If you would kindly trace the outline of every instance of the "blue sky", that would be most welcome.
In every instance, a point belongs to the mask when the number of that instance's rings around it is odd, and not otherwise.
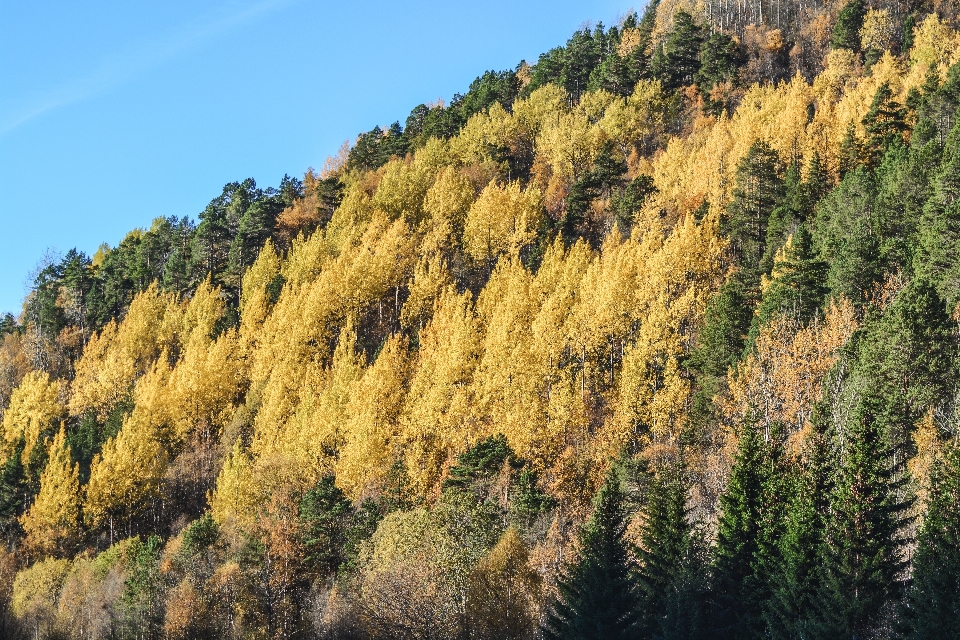
[[[27,276],[49,248],[63,253],[74,246],[91,255],[103,241],[115,246],[130,229],[149,226],[155,216],[196,216],[227,182],[253,176],[260,186],[277,186],[285,172],[299,177],[309,166],[320,168],[345,140],[373,127],[404,119],[414,105],[465,91],[471,80],[485,70],[513,68],[522,58],[534,63],[538,54],[561,43],[585,21],[612,23],[634,4],[604,0],[587,2],[486,0],[482,3],[265,0],[135,2],[107,0],[72,2],[0,0],[0,310],[20,311]]]

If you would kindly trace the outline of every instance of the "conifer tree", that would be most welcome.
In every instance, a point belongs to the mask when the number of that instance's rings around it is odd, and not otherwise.
[[[933,194],[924,207],[920,222],[920,235],[915,267],[918,274],[930,280],[951,306],[960,300],[960,248],[960,117],[948,137],[943,152],[940,170],[933,184]]]
[[[343,554],[349,521],[353,511],[351,503],[336,485],[334,476],[326,475],[320,479],[314,487],[304,495],[300,502],[299,511],[303,538],[302,545],[306,554],[305,563],[324,577],[335,573],[344,559]]]
[[[863,0],[850,0],[840,11],[832,34],[831,45],[834,49],[842,48],[849,49],[855,52],[859,52],[861,46],[860,39],[860,33],[866,12],[866,7]]]
[[[910,640],[930,640],[960,637],[960,448],[954,443],[947,450],[932,474],[930,503],[918,537],[917,549],[914,554],[912,584],[904,611],[904,637]]]
[[[875,182],[870,172],[862,167],[846,175],[839,185],[817,206],[817,213],[811,230],[814,238],[814,244],[821,256],[831,260],[827,282],[833,297],[843,295],[856,304],[863,303],[867,294],[882,277],[879,241],[873,218],[873,211],[876,193]]]
[[[880,318],[866,327],[860,350],[857,366],[870,384],[865,390],[865,401],[870,403],[872,414],[880,423],[885,436],[902,458],[914,454],[913,431],[918,420],[942,398],[953,390],[957,378],[955,363],[957,348],[955,324],[948,315],[946,306],[930,285],[922,280],[915,279],[902,289]]]
[[[704,40],[703,29],[688,12],[679,9],[673,16],[674,25],[663,46],[657,53],[652,63],[652,75],[663,83],[665,89],[672,90],[692,84],[701,65],[700,52]]]
[[[745,57],[740,49],[739,43],[729,34],[717,30],[702,44],[700,56],[700,67],[695,77],[698,88],[705,96],[705,108],[709,112],[719,116],[727,106],[722,100],[715,100],[710,97],[711,90],[716,86],[725,82],[736,82],[738,68],[744,64]]]
[[[798,225],[807,217],[806,190],[800,175],[800,168],[797,162],[792,162],[786,169],[784,176],[783,198],[773,210],[770,215],[766,233],[766,248],[761,263],[763,272],[768,273],[772,270],[775,256],[790,236],[795,233]]]
[[[784,246],[773,266],[771,277],[753,319],[747,343],[752,344],[755,340],[760,328],[766,324],[776,315],[785,315],[793,317],[802,322],[807,322],[816,316],[827,292],[826,281],[828,263],[820,258],[813,248],[812,237],[805,224],[800,226],[788,244]]]
[[[822,428],[822,420],[816,420],[813,431],[806,442],[804,459],[799,469],[793,470],[788,478],[787,517],[779,544],[779,557],[769,575],[770,595],[765,604],[763,615],[769,637],[785,640],[810,637],[817,614],[820,588],[822,548],[824,539],[830,486],[830,463],[827,437]]]
[[[661,470],[652,481],[645,511],[645,521],[638,556],[637,574],[641,612],[637,632],[642,637],[672,638],[695,637],[704,630],[705,578],[706,570],[698,533],[688,518],[686,469],[681,463]]]
[[[904,497],[906,480],[902,463],[897,462],[888,436],[866,402],[861,404],[843,428],[840,461],[831,493],[828,522],[822,560],[824,576],[818,600],[817,633],[825,637],[867,638],[888,621],[884,618],[902,595],[905,564],[903,557],[905,514],[911,503]]]
[[[872,168],[876,168],[889,147],[896,141],[902,142],[905,134],[909,129],[906,120],[906,109],[893,98],[893,94],[888,82],[884,82],[877,89],[868,112],[862,122],[865,128],[866,136],[863,147],[863,151],[867,164]]]
[[[625,496],[616,471],[612,469],[594,499],[594,512],[581,533],[579,558],[567,565],[557,584],[559,595],[547,615],[543,636],[552,640],[591,640],[632,638],[638,615],[638,592],[633,573],[633,566],[624,537],[626,529],[626,515]]]
[[[805,191],[804,203],[807,208],[805,213],[807,218],[813,214],[814,209],[817,204],[828,192],[831,187],[831,180],[826,167],[818,151],[814,151],[807,166],[807,174],[804,184],[804,193]]]
[[[852,171],[863,163],[863,146],[857,133],[855,124],[851,121],[847,126],[839,151],[839,166],[838,170],[839,178],[842,180]]]
[[[764,512],[765,490],[769,480],[764,442],[756,425],[748,418],[740,427],[738,449],[725,492],[720,496],[720,512],[713,566],[714,632],[718,637],[741,638],[754,637],[758,632],[762,602],[762,585],[756,571],[759,554]]]
[[[758,287],[762,268],[762,258],[766,250],[766,241],[769,218],[775,207],[783,200],[784,192],[783,175],[784,169],[778,153],[763,140],[757,140],[737,166],[735,190],[721,228],[730,239],[732,251],[740,264],[743,281],[749,288]]]

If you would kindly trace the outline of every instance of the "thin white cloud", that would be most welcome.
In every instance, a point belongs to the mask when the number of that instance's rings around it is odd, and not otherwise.
[[[149,69],[158,66],[192,48],[224,34],[257,18],[291,4],[298,0],[264,0],[227,16],[187,25],[174,34],[144,42],[134,49],[113,55],[101,65],[89,73],[70,80],[52,89],[41,98],[0,115],[0,137],[43,114],[92,97]]]

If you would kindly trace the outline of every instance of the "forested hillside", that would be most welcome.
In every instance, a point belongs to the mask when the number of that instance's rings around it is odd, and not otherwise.
[[[317,171],[263,190],[250,179],[228,185],[197,218],[161,218],[90,257],[76,250],[41,264],[21,314],[0,322],[0,635],[6,638],[940,638],[960,638],[960,7],[952,0],[798,2],[656,0],[641,14],[582,30],[532,64],[482,75],[447,104],[418,105],[404,121],[361,134]]]

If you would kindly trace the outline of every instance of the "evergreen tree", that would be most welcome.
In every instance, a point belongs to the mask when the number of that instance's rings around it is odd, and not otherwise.
[[[863,154],[868,166],[876,168],[889,147],[896,141],[903,142],[904,135],[909,129],[906,120],[906,109],[893,98],[893,94],[888,82],[884,82],[877,89],[868,112],[862,122],[865,128],[866,136],[863,147]]]
[[[860,32],[866,12],[866,7],[863,0],[850,0],[839,12],[832,36],[831,45],[834,49],[845,48],[859,53],[861,47]]]
[[[738,278],[734,277],[720,287],[719,291],[707,304],[704,325],[698,336],[698,346],[691,356],[690,364],[700,372],[708,376],[717,378],[726,376],[728,368],[736,364],[743,352],[744,342],[749,330],[752,316],[742,284]]]
[[[13,541],[20,537],[21,529],[19,518],[29,506],[32,496],[27,471],[22,461],[22,457],[25,446],[22,435],[16,443],[0,468],[0,534],[7,545],[11,545]]]
[[[889,438],[866,401],[862,403],[837,435],[842,438],[839,467],[831,497],[822,562],[824,577],[819,598],[820,606],[816,622],[818,635],[830,638],[868,638],[886,623],[891,607],[902,595],[905,562],[903,556],[905,513],[911,504],[903,497],[906,481],[902,462],[897,462]]]
[[[772,318],[778,315],[787,315],[805,323],[816,316],[828,291],[826,285],[828,265],[814,250],[811,235],[806,225],[800,225],[795,235],[783,248],[779,258],[775,261],[770,280],[766,287],[751,326],[747,344],[752,345],[759,333],[759,329],[769,323]]]
[[[661,470],[652,481],[645,511],[645,520],[638,556],[638,578],[641,614],[637,632],[641,637],[672,638],[697,638],[702,631],[706,568],[701,552],[699,535],[688,519],[686,469],[681,463]]]
[[[745,64],[746,58],[736,40],[731,35],[718,31],[710,36],[702,45],[700,55],[700,67],[695,76],[695,82],[704,96],[706,112],[719,116],[727,107],[724,101],[711,99],[710,92],[715,86],[727,82],[736,83],[739,68]]]
[[[770,273],[773,267],[775,256],[790,236],[796,232],[798,225],[806,219],[808,211],[805,185],[801,179],[799,165],[793,161],[787,168],[784,175],[783,198],[770,215],[766,235],[766,248],[761,263],[761,268],[764,273]]]
[[[303,527],[303,545],[305,553],[305,564],[323,576],[328,576],[335,573],[344,559],[343,554],[348,529],[353,510],[350,502],[337,486],[333,475],[326,475],[319,480],[315,486],[304,495],[300,502],[299,517]]]
[[[704,41],[704,28],[696,23],[693,17],[684,10],[678,10],[674,15],[674,25],[665,42],[654,58],[651,65],[653,76],[661,81],[665,89],[674,90],[694,83],[695,77],[701,66],[700,52]]]
[[[815,207],[820,200],[828,193],[831,187],[831,181],[825,164],[817,151],[814,151],[808,164],[807,169],[807,176],[804,182],[804,205],[807,206],[805,219],[812,215]]]
[[[845,178],[847,174],[863,164],[863,153],[862,144],[856,131],[855,123],[849,122],[839,152],[839,168],[838,172],[841,180]]]
[[[757,140],[737,166],[736,187],[722,223],[722,230],[730,238],[732,251],[739,263],[744,283],[749,289],[758,287],[763,270],[762,259],[766,250],[768,224],[772,211],[784,198],[783,166],[778,154],[764,140]]]
[[[560,83],[568,93],[572,101],[577,102],[588,87],[591,74],[601,61],[601,54],[604,34],[602,24],[598,24],[593,34],[587,29],[578,30],[568,41],[565,48],[563,69],[560,76]]]
[[[561,224],[561,230],[564,238],[571,243],[578,237],[589,230],[584,227],[587,213],[593,200],[600,197],[609,197],[614,189],[619,189],[624,181],[622,176],[627,170],[626,162],[616,157],[613,143],[607,142],[602,148],[592,168],[572,185],[566,201],[566,212]]]
[[[546,638],[558,640],[575,640],[632,638],[638,617],[638,591],[633,573],[633,566],[624,537],[626,525],[625,497],[616,471],[612,469],[594,499],[594,512],[582,531],[579,540],[579,558],[567,565],[557,583],[558,597],[549,610],[543,631]]]
[[[831,262],[827,281],[831,294],[835,297],[842,295],[858,304],[864,302],[869,291],[882,279],[883,267],[880,260],[879,238],[873,216],[876,188],[872,175],[862,167],[847,174],[838,186],[818,204],[812,230],[814,245],[821,256]]]
[[[788,488],[786,509],[787,517],[779,544],[779,558],[769,569],[770,594],[765,604],[763,616],[769,636],[776,639],[788,640],[812,637],[813,623],[817,616],[822,568],[821,561],[830,486],[830,464],[828,440],[820,424],[823,420],[816,420],[814,430],[805,443],[805,451],[801,466],[790,473],[785,484]]]
[[[633,225],[635,214],[639,212],[647,198],[657,192],[653,179],[648,175],[640,175],[635,178],[621,191],[614,194],[611,203],[615,211],[616,221],[622,232],[628,233]]]
[[[960,637],[960,448],[954,443],[948,448],[931,475],[931,498],[917,541],[917,548],[914,554],[912,583],[904,611],[904,637],[910,640],[937,640]]]
[[[938,163],[934,144],[907,148],[896,140],[889,148],[877,170],[878,191],[874,209],[875,224],[880,235],[879,256],[884,269],[892,274],[898,271],[910,275],[913,270],[921,216],[925,202],[929,199],[931,178],[935,174]]]
[[[902,289],[878,319],[872,319],[865,328],[856,368],[870,381],[864,401],[870,403],[872,414],[880,423],[889,442],[902,457],[914,454],[913,431],[918,420],[954,389],[957,377],[954,363],[957,352],[955,323],[951,319],[942,300],[928,283],[915,279]]]
[[[915,264],[917,274],[928,279],[952,307],[960,298],[960,200],[960,117],[948,137],[943,151],[940,169],[932,188],[932,195],[924,207],[919,224],[919,244]]]
[[[720,510],[713,566],[714,632],[718,638],[751,638],[758,633],[762,602],[762,585],[756,571],[760,549],[765,499],[765,488],[769,482],[765,447],[757,426],[747,419],[740,427],[738,449],[725,491],[720,498]]]
[[[162,540],[157,536],[150,536],[145,542],[136,537],[128,547],[129,563],[122,593],[117,604],[119,616],[119,638],[138,640],[160,638],[163,620],[163,586],[159,568]]]

